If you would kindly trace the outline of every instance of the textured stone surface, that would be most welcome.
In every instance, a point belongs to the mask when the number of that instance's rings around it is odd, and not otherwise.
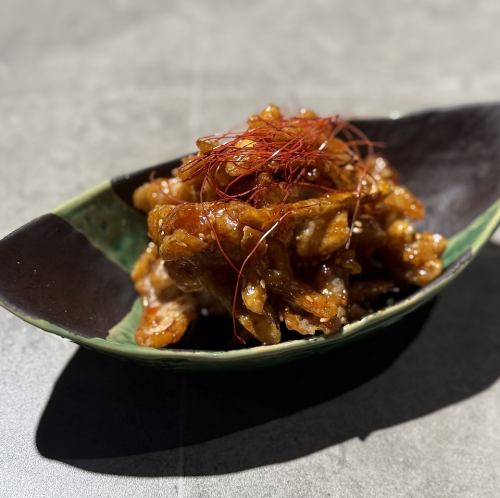
[[[322,113],[375,114],[498,98],[500,37],[498,29],[499,3],[494,0],[430,2],[394,1],[222,2],[108,1],[0,0],[0,236],[104,178],[174,157],[192,149],[193,140],[201,134],[238,125],[249,114],[272,100],[290,110],[307,105]],[[251,415],[238,431],[222,433],[145,454],[87,455],[62,462],[51,453],[41,420],[65,420],[57,437],[79,456],[78,448],[72,448],[80,409],[95,406],[96,416],[110,413],[108,406],[117,406],[117,424],[138,429],[123,434],[123,438],[155,437],[155,431],[168,431],[172,422],[180,440],[190,440],[189,426],[180,423],[190,406],[204,406],[198,424],[212,425],[224,402],[196,390],[188,379],[176,381],[163,376],[175,402],[164,426],[156,420],[152,431],[142,432],[155,405],[133,409],[135,399],[147,400],[123,384],[116,400],[111,389],[93,397],[78,377],[78,368],[95,368],[105,381],[118,369],[123,377],[138,375],[151,382],[159,397],[163,392],[153,375],[78,351],[74,345],[41,332],[0,310],[0,496],[10,496],[498,496],[500,492],[500,362],[500,337],[496,320],[499,298],[499,249],[492,244],[436,304],[419,334],[387,370],[358,387],[294,411],[269,416],[268,397],[254,401],[267,415],[253,425]],[[64,386],[65,399],[57,398],[54,386]],[[96,438],[103,437],[96,422]],[[112,431],[102,419],[103,431]]]

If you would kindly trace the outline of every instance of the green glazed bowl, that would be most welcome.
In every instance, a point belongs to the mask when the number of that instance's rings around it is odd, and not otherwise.
[[[425,111],[396,119],[375,119],[354,121],[371,139],[386,143],[384,153],[400,172],[402,180],[423,200],[427,210],[425,228],[442,233],[450,239],[444,258],[445,270],[438,279],[404,299],[343,328],[342,333],[327,338],[322,336],[293,340],[275,345],[228,351],[174,349],[158,350],[136,346],[133,335],[141,312],[141,304],[136,295],[128,274],[135,260],[147,243],[145,218],[131,207],[131,192],[153,174],[164,175],[180,163],[176,160],[108,181],[84,193],[22,227],[0,241],[0,303],[22,319],[42,329],[73,341],[87,348],[157,366],[180,370],[202,371],[270,366],[326,352],[389,325],[423,304],[459,275],[490,237],[500,221],[500,103]],[[205,328],[207,337],[214,337],[229,325],[227,321],[202,320],[195,326]]]

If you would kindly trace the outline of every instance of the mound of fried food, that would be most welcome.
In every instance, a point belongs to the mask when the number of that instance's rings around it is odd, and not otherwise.
[[[148,214],[148,228],[152,242],[138,260],[132,273],[137,291],[143,298],[144,312],[135,336],[139,345],[161,348],[179,341],[192,321],[201,313],[230,313],[233,318],[235,336],[243,343],[275,344],[280,342],[284,328],[302,335],[335,334],[348,322],[356,320],[373,311],[384,295],[430,282],[442,272],[441,256],[447,242],[441,235],[415,231],[409,220],[424,218],[423,205],[407,188],[399,184],[396,172],[376,150],[375,145],[358,128],[336,116],[322,118],[307,110],[294,117],[285,118],[277,107],[272,105],[248,119],[248,130],[211,136],[197,140],[198,153],[184,159],[168,178],[154,178],[134,192],[134,206]]]

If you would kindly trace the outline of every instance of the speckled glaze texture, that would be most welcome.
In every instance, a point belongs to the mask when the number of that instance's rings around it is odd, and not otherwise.
[[[140,303],[136,298],[128,274],[134,261],[147,242],[145,218],[131,207],[131,192],[152,175],[165,175],[180,162],[175,160],[106,182],[55,209],[53,213],[37,219],[0,241],[0,302],[20,317],[42,328],[99,351],[136,360],[146,364],[178,370],[207,370],[253,368],[272,366],[324,353],[383,328],[406,315],[430,299],[462,271],[492,234],[500,218],[500,104],[490,104],[421,112],[398,119],[357,120],[356,124],[375,140],[384,143],[384,152],[401,173],[402,178],[423,200],[428,209],[426,227],[446,234],[451,239],[444,257],[446,270],[434,282],[401,301],[347,326],[336,336],[293,340],[272,346],[262,346],[232,351],[217,351],[170,349],[156,350],[135,345],[133,334],[140,315]],[[208,326],[207,322],[200,321],[199,327]]]

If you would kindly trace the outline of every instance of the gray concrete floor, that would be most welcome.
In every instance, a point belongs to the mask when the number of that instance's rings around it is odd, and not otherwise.
[[[0,236],[103,179],[186,153],[198,135],[235,126],[271,100],[292,111],[304,105],[324,114],[368,115],[499,98],[500,3],[494,0],[462,1],[283,1],[255,2],[128,0],[96,1],[0,0]],[[34,441],[40,419],[54,385],[77,349],[73,344],[42,333],[0,310],[0,492],[1,496],[415,496],[500,496],[500,385],[496,365],[500,351],[494,315],[498,301],[498,250],[491,245],[480,261],[443,296],[424,331],[385,373],[344,395],[265,424],[184,448],[145,455],[127,456],[93,464],[57,461],[41,454]],[[284,441],[298,449],[264,465],[249,464],[244,449],[254,446],[269,452]],[[373,417],[383,421],[332,439],[330,423],[351,425],[353,420]],[[457,297],[481,292],[479,271],[489,271],[490,296],[482,303],[474,296],[456,307]],[[325,444],[310,445],[307,440],[320,431],[325,431]],[[148,478],[130,471],[134,466],[153,468]],[[389,419],[385,409],[405,414]],[[443,349],[436,352],[435,335]],[[476,331],[479,343],[469,339]]]

